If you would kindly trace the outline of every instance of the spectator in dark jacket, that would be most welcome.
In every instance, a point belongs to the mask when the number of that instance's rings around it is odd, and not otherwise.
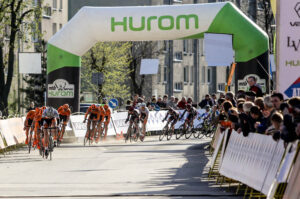
[[[249,85],[250,86],[249,91],[253,91],[256,95],[256,97],[262,97],[263,95],[262,89],[261,88],[259,84],[258,86],[257,82],[256,84],[257,80],[254,76],[249,76],[247,80],[247,81]]]
[[[199,105],[202,109],[205,108],[206,105],[209,105],[211,108],[212,106],[213,105],[209,95],[207,95],[209,94],[205,95],[205,99],[202,100],[199,104]]]

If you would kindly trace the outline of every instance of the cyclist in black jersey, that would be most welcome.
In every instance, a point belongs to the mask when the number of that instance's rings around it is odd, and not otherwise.
[[[183,112],[179,120],[181,120],[187,111],[188,115],[186,119],[184,125],[186,129],[186,124],[188,124],[192,127],[193,126],[193,122],[197,115],[197,111],[196,108],[192,107],[192,105],[191,104],[187,104],[185,111]]]
[[[171,107],[169,107],[168,111],[165,117],[162,121],[163,122],[168,118],[168,122],[168,123],[172,122],[171,125],[172,131],[174,131],[175,124],[176,124],[179,118],[179,112],[175,110]],[[169,119],[168,117],[169,115],[170,115]]]

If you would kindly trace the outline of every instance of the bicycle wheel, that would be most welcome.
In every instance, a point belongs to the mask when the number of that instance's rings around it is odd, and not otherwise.
[[[168,132],[167,130],[167,126],[165,126],[161,132],[161,134],[159,136],[159,141],[162,141],[165,136]]]
[[[172,138],[173,134],[174,131],[171,129],[170,128],[167,132],[167,140],[170,140]]]
[[[193,127],[188,127],[188,128],[185,132],[185,138],[188,139],[191,137],[192,133]]]
[[[32,145],[32,131],[31,129],[29,136],[28,149],[29,154],[30,153]]]
[[[200,129],[202,128],[202,124],[198,124],[196,128],[194,129],[193,130],[193,134],[194,138],[198,138],[200,133]]]
[[[199,130],[199,134],[198,138],[200,139],[204,137],[205,133],[203,125]]]
[[[130,136],[131,132],[131,128],[129,128],[125,137],[125,143],[127,143],[127,142],[130,138],[131,134]]]
[[[84,147],[85,147],[87,142],[89,138],[89,134],[88,137],[84,136]]]
[[[176,133],[176,139],[180,139],[180,137],[185,133],[184,130],[185,132],[184,125],[185,124],[182,124],[179,128],[177,132]]]
[[[49,148],[48,146],[49,150],[48,148],[49,152],[49,159],[52,160],[52,153],[54,149],[54,144],[53,137],[51,136],[49,136]]]
[[[139,138],[139,132],[136,132],[136,127],[134,130],[133,139],[136,143],[137,142]]]

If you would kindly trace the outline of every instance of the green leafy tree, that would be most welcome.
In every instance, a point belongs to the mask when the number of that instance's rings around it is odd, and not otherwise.
[[[34,6],[34,1],[24,0],[0,0],[0,109],[3,115],[8,115],[8,97],[10,93],[12,81],[13,80],[14,68],[16,61],[16,49],[18,40],[29,40],[28,38],[32,35],[37,32],[36,28],[40,19],[36,17],[41,15],[41,8],[38,6]],[[8,48],[8,53],[7,51],[3,48]]]
[[[129,79],[130,70],[129,67],[129,52],[131,44],[127,42],[99,42],[82,57],[81,85],[81,91],[97,93],[99,99],[99,103],[105,97],[113,97],[125,99],[130,97],[130,91],[129,87],[126,83]],[[92,83],[92,73],[96,73],[98,72],[103,73],[104,77],[104,84],[99,86]]]

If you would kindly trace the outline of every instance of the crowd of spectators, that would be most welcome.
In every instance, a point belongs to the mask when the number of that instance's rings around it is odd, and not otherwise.
[[[192,97],[183,97],[179,100],[177,97],[165,95],[157,98],[153,96],[148,100],[143,96],[135,95],[132,101],[127,101],[127,107],[141,103],[145,103],[149,110],[163,110],[171,107],[178,110],[182,110],[186,108],[187,104],[191,104],[193,107],[204,109],[208,107],[215,107],[219,110],[220,114],[217,119],[223,129],[228,128],[233,129],[247,137],[251,133],[257,133],[269,135],[272,135],[275,140],[282,139],[286,142],[290,142],[300,138],[300,97],[295,97],[285,100],[284,99],[283,94],[274,92],[270,95],[266,95],[262,97],[253,91],[246,91],[239,90],[236,95],[232,92],[218,94],[218,99],[216,94],[209,95],[205,95],[204,99],[198,103],[193,101]]]

